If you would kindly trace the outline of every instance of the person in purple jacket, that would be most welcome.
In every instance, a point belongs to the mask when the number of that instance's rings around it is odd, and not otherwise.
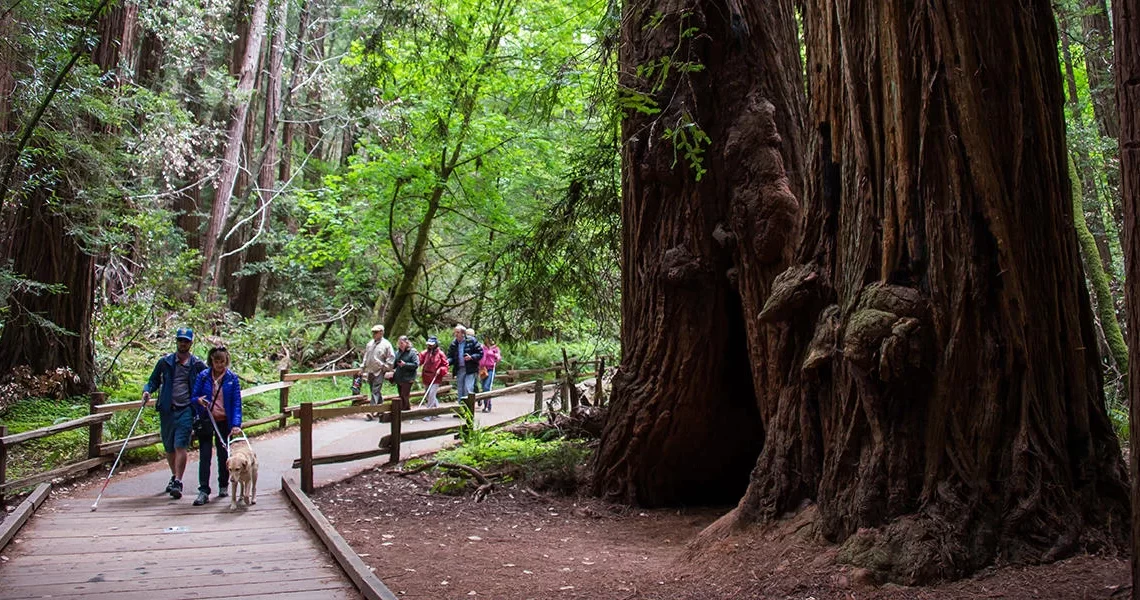
[[[192,505],[199,506],[209,503],[211,460],[214,449],[217,453],[219,491],[217,497],[226,497],[229,483],[229,473],[226,464],[228,457],[227,445],[231,429],[242,425],[242,410],[240,382],[236,374],[229,370],[230,356],[226,347],[218,346],[209,351],[207,359],[209,369],[200,373],[195,383],[193,393],[196,422],[195,428],[200,448],[198,495]]]

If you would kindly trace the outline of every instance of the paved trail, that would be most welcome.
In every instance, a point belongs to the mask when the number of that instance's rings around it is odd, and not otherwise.
[[[230,512],[227,499],[194,508],[198,463],[195,451],[184,478],[185,496],[175,501],[162,491],[170,475],[164,464],[138,468],[116,476],[107,488],[96,513],[89,510],[100,486],[92,486],[70,498],[48,500],[4,552],[6,560],[0,562],[0,600],[34,598],[141,600],[192,598],[241,598],[273,600],[359,599],[359,594],[280,491],[281,476],[300,479],[291,464],[299,455],[299,430],[295,427],[251,440],[259,459],[258,504]],[[355,416],[314,424],[314,456],[374,449],[391,426]],[[526,392],[494,399],[494,413],[476,413],[481,426],[499,423],[528,413],[533,407],[533,394]],[[315,485],[324,485],[388,460],[387,455],[351,463],[315,466]],[[402,444],[404,458],[438,449],[453,442],[451,435]],[[446,416],[432,422],[404,421],[403,432],[439,428],[459,421]],[[217,485],[214,471],[210,484]]]

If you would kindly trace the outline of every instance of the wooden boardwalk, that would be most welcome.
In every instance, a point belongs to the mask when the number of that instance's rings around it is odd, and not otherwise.
[[[193,492],[177,502],[162,495],[138,498],[103,498],[96,512],[90,512],[92,498],[74,498],[50,502],[39,510],[4,552],[7,561],[0,561],[0,599],[51,598],[59,599],[154,600],[202,598],[231,598],[284,600],[357,599],[362,597],[278,488],[265,480],[266,488],[255,506],[230,512],[228,502],[214,501],[203,507],[192,507]]]

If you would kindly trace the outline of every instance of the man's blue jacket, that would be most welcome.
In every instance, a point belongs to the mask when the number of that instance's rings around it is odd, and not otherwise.
[[[173,382],[174,370],[177,358],[175,353],[171,353],[160,358],[156,364],[148,381],[143,387],[143,391],[153,394],[157,390],[161,389],[156,405],[157,410],[161,413],[169,413],[172,409]],[[207,365],[202,360],[191,354],[189,362],[190,371],[188,382],[188,391],[192,391],[198,374],[207,369]]]

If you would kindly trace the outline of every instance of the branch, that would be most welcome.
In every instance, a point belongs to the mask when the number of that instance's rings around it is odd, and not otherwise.
[[[407,265],[400,250],[397,246],[394,233],[394,211],[399,192],[404,184],[404,178],[397,178],[395,187],[390,201],[388,233],[390,243],[397,262],[403,271],[407,271]]]
[[[12,175],[19,158],[29,141],[34,131],[51,101],[59,90],[64,80],[81,56],[89,51],[82,44],[85,38],[81,37],[73,46],[72,54],[69,60],[53,81],[46,96],[41,102],[33,116],[25,126],[23,133],[5,169],[3,178],[0,184],[0,205],[4,202],[7,196]],[[84,23],[81,29],[86,30],[110,4],[111,0],[102,0],[100,4],[95,8]]]

